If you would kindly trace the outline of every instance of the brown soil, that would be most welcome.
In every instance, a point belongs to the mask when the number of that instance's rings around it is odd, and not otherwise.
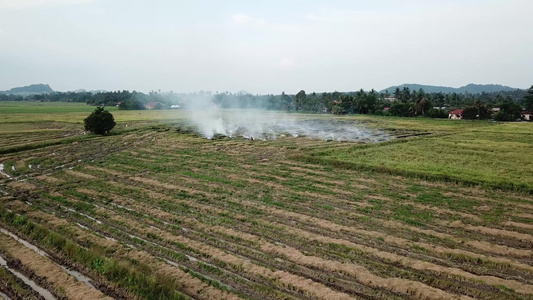
[[[463,223],[459,220],[451,222],[443,221],[442,224],[448,226],[452,228],[458,228],[456,227],[464,228],[468,230],[476,231],[481,233],[498,236],[510,237],[521,241],[533,243],[533,236],[528,234],[521,233],[512,231],[493,228],[480,226],[475,226]]]
[[[117,172],[113,170],[88,165],[89,166],[85,166],[84,168],[89,170],[101,172],[109,174],[115,176],[120,177],[124,177],[124,174],[119,172]]]
[[[33,190],[37,188],[38,187],[33,184],[29,183],[25,181],[19,181],[15,182],[11,182],[7,185],[10,186],[12,188],[19,190],[29,191]]]
[[[64,181],[60,179],[46,175],[40,175],[42,176],[37,176],[36,179],[44,181],[49,183],[56,184],[64,183]]]
[[[216,196],[215,194],[202,191],[198,191],[198,190],[182,186],[179,186],[172,184],[160,182],[156,180],[142,177],[130,177],[129,179],[133,181],[140,182],[144,184],[145,184],[156,187],[171,190],[179,190],[184,191],[191,194],[202,194],[210,196]]]
[[[250,260],[233,255],[203,243],[181,236],[158,230],[151,228],[149,229],[128,219],[116,216],[112,216],[113,219],[123,222],[136,232],[143,233],[151,232],[160,236],[165,240],[170,241],[183,243],[200,251],[205,253],[209,253],[212,257],[228,263],[242,267],[244,271],[258,275],[277,279],[281,281],[284,286],[293,286],[312,295],[317,299],[352,299],[349,295],[339,292],[334,291],[320,283],[283,271],[276,271],[254,264]]]
[[[98,178],[92,175],[76,171],[70,170],[63,171],[69,175],[75,176],[80,178],[92,180],[96,179]]]
[[[381,251],[377,249],[360,245],[344,240],[327,237],[309,233],[299,229],[293,228],[285,228],[286,231],[294,233],[312,240],[316,240],[325,243],[335,243],[358,249],[384,259],[395,262],[414,269],[421,270],[430,270],[439,273],[446,273],[470,279],[476,281],[480,281],[497,286],[502,285],[513,289],[520,293],[527,294],[533,294],[533,285],[524,284],[516,281],[503,279],[492,276],[480,276],[455,268],[446,267],[423,261],[418,260],[388,252]],[[377,279],[373,279],[374,283]]]
[[[505,226],[517,227],[527,229],[533,229],[533,224],[528,224],[515,222],[509,221],[504,223]]]
[[[533,214],[529,213],[521,213],[516,215],[519,217],[524,218],[533,219]]]

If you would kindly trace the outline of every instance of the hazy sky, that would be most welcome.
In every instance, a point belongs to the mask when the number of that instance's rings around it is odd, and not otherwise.
[[[49,83],[54,90],[64,91],[80,89],[131,90],[145,91],[158,90],[185,92],[204,90],[234,92],[244,90],[254,93],[295,93],[302,89],[308,91],[351,91],[361,89],[380,89],[403,83],[416,83],[457,87],[470,83],[495,83],[524,88],[533,85],[533,0],[432,0],[325,1],[311,0],[227,1],[217,0],[206,1],[64,0],[0,0],[0,90],[36,83]]]

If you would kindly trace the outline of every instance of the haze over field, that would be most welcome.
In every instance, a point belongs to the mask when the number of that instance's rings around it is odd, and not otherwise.
[[[378,142],[385,141],[390,138],[389,134],[376,129],[368,129],[358,121],[345,121],[333,118],[311,119],[300,119],[291,114],[276,112],[266,112],[258,110],[250,110],[236,109],[222,110],[215,108],[205,109],[188,109],[188,121],[196,128],[197,132],[206,138],[212,139],[218,136],[237,137],[255,140],[271,140],[286,136],[301,137],[330,141],[371,142]]]
[[[134,90],[143,91],[158,90],[184,92],[203,90],[234,92],[244,90],[254,93],[295,93],[302,89],[309,91],[352,91],[360,88],[380,90],[403,82],[458,87],[468,83],[495,83],[520,88],[529,87],[533,76],[533,20],[530,16],[533,2],[527,0],[449,1],[319,1],[206,1],[200,2],[182,1],[24,0],[5,0],[0,3],[0,90],[42,82],[48,83],[56,90]]]
[[[377,0],[165,1],[129,0],[0,0],[0,299],[90,299],[249,300],[311,299],[326,300],[381,299],[456,299],[533,299],[533,23],[533,0]]]

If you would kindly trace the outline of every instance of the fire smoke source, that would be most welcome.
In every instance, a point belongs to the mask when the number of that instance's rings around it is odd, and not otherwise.
[[[239,137],[257,140],[267,140],[276,139],[284,136],[305,137],[314,139],[359,142],[379,142],[389,140],[390,136],[386,133],[378,130],[367,128],[355,121],[342,120],[333,116],[317,115],[317,118],[307,118],[303,115],[298,115],[282,112],[252,109],[221,109],[208,105],[188,109],[188,120],[200,134],[209,140],[218,135],[230,137]]]

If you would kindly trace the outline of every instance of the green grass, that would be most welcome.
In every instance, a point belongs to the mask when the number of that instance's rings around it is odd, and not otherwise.
[[[54,122],[78,123],[82,123],[84,118],[88,116],[90,112],[94,111],[95,107],[81,103],[41,102],[0,102],[0,123]],[[168,121],[174,121],[185,118],[187,114],[182,110],[158,110],[120,111],[117,107],[111,106],[105,109],[112,112],[117,122],[157,121],[167,120]]]
[[[358,169],[368,169],[397,174],[432,179],[487,185],[499,188],[508,188],[529,191],[533,191],[533,142],[533,124],[527,123],[502,124],[488,128],[488,122],[463,122],[469,124],[476,124],[480,126],[469,129],[461,126],[455,131],[442,135],[428,136],[407,140],[396,140],[388,143],[358,146],[346,148],[331,149],[300,156],[305,160]],[[440,120],[430,127],[437,133]],[[459,124],[463,121],[454,121]],[[413,122],[408,119],[407,123]]]
[[[145,299],[188,299],[177,291],[176,283],[170,278],[157,274],[149,274],[150,267],[142,264],[127,264],[105,256],[105,249],[97,245],[87,249],[81,247],[67,239],[63,236],[29,220],[25,217],[16,215],[6,210],[2,207],[0,210],[0,219],[7,224],[9,224],[31,238],[35,242],[39,242],[55,250],[73,260],[94,270],[95,272],[111,281],[116,282],[119,286],[128,290],[134,294]]]
[[[236,139],[206,140],[196,135],[175,132],[173,125],[154,125],[185,117],[184,111],[115,111],[124,131],[143,123],[142,128],[115,135],[26,149],[2,155],[7,173],[14,164],[21,175],[28,175],[28,181],[6,185],[11,197],[0,197],[0,223],[7,228],[16,229],[26,238],[45,249],[62,254],[68,260],[142,298],[181,297],[182,279],[175,281],[160,274],[145,259],[133,260],[128,254],[133,246],[162,262],[168,260],[177,263],[179,268],[207,284],[201,291],[214,288],[250,298],[298,298],[309,292],[257,268],[264,267],[274,272],[283,271],[322,283],[338,291],[354,291],[369,298],[397,299],[413,295],[358,282],[335,263],[363,266],[378,277],[413,280],[455,294],[475,298],[518,299],[521,292],[504,282],[502,286],[462,277],[448,270],[414,269],[420,262],[531,284],[533,272],[522,264],[531,264],[520,257],[494,252],[489,248],[471,246],[468,242],[477,241],[529,252],[531,243],[513,237],[479,233],[475,228],[484,227],[529,234],[533,229],[506,224],[510,220],[528,225],[533,221],[523,210],[533,204],[530,195],[438,182],[443,180],[510,188],[528,192],[531,184],[531,144],[532,124],[480,122],[359,116],[340,117],[401,135],[424,133],[428,135],[371,145],[318,141],[289,137],[267,142]],[[63,130],[61,124],[75,132],[80,124],[33,122],[27,123],[4,123],[5,139],[44,142],[29,134],[16,135],[18,125],[29,133],[42,130]],[[335,118],[330,115],[292,114],[296,119]],[[61,120],[80,121],[75,118],[85,112],[61,113]],[[104,235],[119,242],[108,247],[98,242]],[[323,269],[324,264],[314,258],[330,260],[334,269]],[[80,236],[76,222],[91,229]],[[18,115],[16,122],[25,121],[21,116],[51,116],[29,113]],[[77,174],[61,170],[72,166]],[[50,222],[56,218],[64,219],[67,223]],[[246,258],[252,265],[244,263],[235,257]],[[513,263],[501,263],[500,257],[508,259]],[[30,170],[28,164],[42,166]],[[419,178],[433,179],[432,184]],[[81,172],[95,177],[82,177]]]
[[[394,131],[401,130],[410,130],[435,133],[440,132],[444,133],[458,131],[484,128],[491,129],[496,127],[497,123],[486,121],[476,121],[440,119],[422,118],[424,117],[411,118],[384,116],[358,115],[348,115],[340,118],[348,120],[355,120],[367,126]]]
[[[66,113],[91,112],[94,110],[94,106],[90,106],[84,103],[75,103],[53,102],[0,102],[0,114],[36,114],[43,113],[47,114]],[[106,109],[110,111],[115,111],[119,109],[116,107],[106,107]]]

